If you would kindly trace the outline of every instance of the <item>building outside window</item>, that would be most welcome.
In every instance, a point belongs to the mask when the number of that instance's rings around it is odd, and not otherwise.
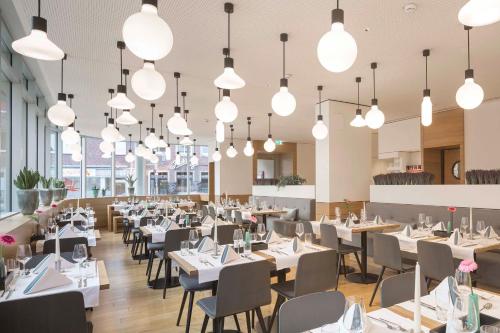
[[[56,179],[58,175],[57,171],[58,157],[58,132],[57,132],[53,130],[49,130],[49,150],[48,165],[49,163],[48,172],[48,176],[53,178]]]
[[[62,175],[65,185],[68,190],[68,198],[76,198],[81,197],[81,162],[76,162],[72,160],[72,155],[67,145],[63,143],[62,160]]]
[[[0,216],[11,210],[10,197],[11,179],[10,175],[11,157],[10,151],[11,141],[11,129],[10,131],[11,123],[11,83],[0,71]]]
[[[128,152],[129,146],[129,142],[118,142],[115,146],[115,196],[125,196],[129,195],[128,190],[128,184],[126,180],[129,175],[131,175],[136,179],[136,161],[129,163],[125,160],[125,157]],[[132,143],[131,149],[133,153],[135,148],[135,143]],[[134,185],[135,188],[137,186],[137,182]]]
[[[86,163],[85,167],[86,185],[86,190],[85,197],[93,197],[94,193],[93,188],[98,189],[98,197],[103,196],[103,190],[105,196],[111,196],[112,158],[103,158],[98,145],[103,141],[98,138],[86,137],[85,159]]]

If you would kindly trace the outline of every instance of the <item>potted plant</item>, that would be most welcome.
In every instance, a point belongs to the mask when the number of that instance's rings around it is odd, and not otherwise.
[[[64,196],[64,193],[65,185],[63,180],[53,180],[52,185],[53,183],[53,201],[59,201],[63,200]]]
[[[42,187],[43,188],[39,189],[39,193],[40,201],[43,206],[49,206],[52,201],[53,195],[53,189],[50,188],[53,180],[51,177],[47,178],[46,178],[42,176],[40,178],[40,182]]]
[[[14,185],[18,188],[17,195],[18,201],[18,205],[23,215],[31,215],[35,211],[39,204],[38,191],[35,187],[36,187],[39,181],[40,177],[39,172],[30,170],[25,167],[19,172],[17,177],[14,181]]]
[[[128,192],[130,196],[133,196],[135,191],[134,185],[136,181],[136,180],[132,175],[128,175],[126,179],[126,181],[128,184]]]
[[[99,193],[99,189],[98,187],[94,185],[92,188],[93,197],[96,198],[97,198]]]
[[[104,189],[101,189],[102,196],[105,197],[106,193],[106,188],[102,188]]]
[[[278,188],[287,186],[288,185],[301,185],[305,183],[306,181],[306,179],[302,178],[298,175],[292,175],[290,176],[281,176],[278,181],[277,186]]]

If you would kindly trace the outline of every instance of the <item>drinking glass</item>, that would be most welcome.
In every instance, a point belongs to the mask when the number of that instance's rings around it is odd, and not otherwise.
[[[26,268],[26,263],[31,259],[32,255],[32,253],[30,245],[26,244],[22,244],[17,246],[16,258],[19,263],[22,264],[22,268],[21,272],[23,276],[24,275]]]
[[[340,220],[341,218],[341,216],[340,207],[335,207],[335,212],[336,220]]]
[[[362,208],[360,211],[360,222],[364,223],[367,220],[366,213],[365,209]]]
[[[240,247],[242,243],[243,239],[243,234],[241,229],[235,229],[233,233],[233,246],[236,252],[239,253],[240,253]]]
[[[188,255],[189,253],[189,241],[185,240],[183,241],[181,241],[181,248],[180,246],[181,251],[181,255],[184,256]]]
[[[301,239],[303,234],[304,234],[304,225],[301,223],[297,223],[296,226],[295,232],[297,236]]]
[[[264,234],[265,236],[266,230],[265,225],[262,223],[258,223],[257,226],[257,233],[259,236],[260,237],[260,241],[262,241]]]
[[[310,233],[306,233],[304,237],[305,243],[307,245],[311,245],[312,243],[312,234]]]
[[[360,333],[365,331],[366,327],[366,311],[364,306],[363,299],[357,296],[347,296],[346,300],[342,323],[343,327],[347,332],[356,333]]]
[[[197,230],[193,230],[195,229],[191,230],[190,229],[189,236],[189,241],[192,245],[193,250],[199,239]]]
[[[457,269],[455,273],[455,279],[457,283],[459,293],[464,296],[470,294],[471,290],[471,277],[470,273],[466,272],[463,272]]]
[[[450,300],[449,293],[447,293],[446,297],[435,292],[434,295],[435,295],[436,311],[436,316],[439,321],[441,321],[446,322],[447,320],[448,311],[450,304]]]
[[[419,213],[418,216],[418,229],[421,231],[423,231],[425,226],[426,215],[423,213]]]
[[[19,268],[19,263],[16,259],[10,258],[8,259],[6,259],[6,264],[7,272],[17,272]]]
[[[455,303],[453,309],[451,320],[451,324],[457,333],[472,333],[477,331],[479,327],[477,309],[475,305],[469,304],[470,300],[468,296],[461,295],[456,298]]]
[[[249,256],[251,252],[251,242],[245,242],[244,245],[244,256]]]
[[[468,224],[467,218],[462,218],[460,226],[460,231],[465,237],[465,233],[466,234],[469,227],[469,222]]]
[[[84,262],[85,270],[85,277],[88,278],[93,278],[97,276],[97,259],[95,258],[89,258]]]
[[[432,228],[433,224],[432,220],[432,216],[426,216],[425,223],[426,227],[430,230]]]
[[[147,219],[147,225],[148,227],[152,227],[153,223],[153,219]]]
[[[482,220],[478,220],[476,225],[476,229],[479,234],[483,237],[486,230],[486,226],[484,221]]]
[[[73,260],[78,263],[78,272],[80,276],[80,280],[82,277],[82,272],[81,267],[83,262],[87,259],[88,255],[87,252],[87,248],[85,244],[75,244],[73,252],[72,257]]]

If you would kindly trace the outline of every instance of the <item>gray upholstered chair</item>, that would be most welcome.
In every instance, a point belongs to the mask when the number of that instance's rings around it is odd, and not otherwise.
[[[379,274],[378,278],[369,303],[371,306],[383,277],[386,268],[396,271],[399,274],[410,270],[414,267],[405,263],[404,264],[401,254],[400,246],[397,237],[388,234],[376,233],[373,237],[373,259],[374,263],[381,266],[381,270]]]
[[[279,220],[275,220],[273,223],[273,230],[277,233],[285,237],[294,237],[295,235],[296,226],[296,222],[290,221]]]
[[[216,207],[210,206],[208,206],[208,215],[212,217],[212,219],[216,220],[215,219],[217,215],[215,208]]]
[[[448,276],[454,276],[455,272],[455,267],[451,248],[446,244],[434,242],[429,242],[421,240],[417,242],[417,253],[418,261],[421,267],[421,271],[427,281],[427,286],[429,286],[432,280],[441,281]]]
[[[383,280],[381,286],[381,307],[385,308],[403,302],[410,300],[414,298],[415,274],[414,272],[408,272],[406,273],[398,274],[398,275],[389,277]],[[427,289],[425,283],[425,279],[421,276],[421,295],[423,296],[428,294]]]
[[[287,301],[283,303],[279,311],[279,332],[288,333],[299,333],[308,331],[336,321],[342,316],[345,305],[345,297],[341,292],[335,291],[327,291],[304,295]]]
[[[219,277],[219,281],[216,296],[207,297],[199,300],[197,304],[205,313],[202,329],[205,333],[209,318],[214,320],[214,332],[223,332],[224,324],[224,317],[230,316],[245,312],[246,316],[248,332],[251,332],[250,315],[250,311],[254,310],[257,314],[262,331],[267,332],[260,307],[271,303],[270,281],[269,274],[271,267],[270,263],[266,261],[258,261],[249,263],[225,266],[220,272]]]
[[[75,244],[85,244],[87,248],[88,255],[91,255],[89,251],[88,240],[86,237],[76,237],[72,238],[60,238],[60,252],[73,252]],[[46,240],[43,245],[43,254],[55,253],[55,238],[50,240]]]
[[[338,288],[338,284],[341,264],[343,264],[343,269],[345,277],[347,275],[347,269],[345,263],[345,255],[354,254],[361,271],[361,266],[358,253],[362,249],[353,245],[342,244],[338,236],[337,231],[335,225],[326,223],[322,223],[320,226],[320,232],[321,236],[320,243],[321,245],[332,249],[337,252],[337,276],[336,278],[337,282],[336,289]]]
[[[205,216],[209,215],[208,205],[202,205],[202,219],[206,217]]]
[[[337,283],[336,279],[337,275],[336,272],[337,266],[336,262],[337,258],[337,253],[333,250],[324,250],[326,251],[313,252],[302,254],[299,258],[296,271],[295,280],[292,280],[276,283],[270,286],[278,295],[277,299],[270,322],[270,329],[272,327],[274,320],[281,305],[285,300],[312,293],[325,291],[336,287]]]
[[[226,224],[224,225],[218,225],[217,228],[218,244],[220,245],[233,244],[233,236],[234,230],[239,229],[239,225],[235,224]],[[214,236],[214,227],[212,227],[211,233],[211,237],[213,240]]]
[[[80,291],[65,292],[40,296],[0,302],[0,320],[3,332],[29,332],[52,333],[64,333],[68,332],[77,333],[91,333],[93,329],[92,322],[87,322],[86,317],[83,295]]]

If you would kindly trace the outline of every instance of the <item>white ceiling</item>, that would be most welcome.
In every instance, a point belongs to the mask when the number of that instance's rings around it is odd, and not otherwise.
[[[235,124],[235,137],[246,138],[246,116],[254,117],[252,138],[263,139],[267,134],[266,114],[271,111],[270,98],[278,90],[281,73],[281,44],[278,37],[281,32],[288,32],[287,55],[287,72],[292,75],[289,85],[297,100],[297,111],[288,118],[273,117],[273,136],[288,141],[313,142],[311,131],[314,121],[313,106],[317,99],[316,85],[324,84],[324,98],[355,101],[355,76],[362,76],[362,103],[370,104],[372,89],[370,62],[377,61],[377,96],[388,121],[418,115],[424,82],[424,60],[421,51],[430,47],[429,72],[431,93],[435,111],[455,106],[455,90],[463,83],[466,64],[466,34],[457,19],[457,12],[467,0],[416,0],[417,11],[408,15],[402,7],[410,1],[394,0],[341,0],[341,6],[345,11],[345,26],[358,42],[358,57],[353,67],[341,74],[332,74],[323,69],[316,58],[316,43],[330,25],[330,12],[336,2],[329,0],[235,0],[235,13],[231,17],[231,44],[236,70],[247,82],[246,87],[232,93],[232,98],[239,106],[239,116]],[[75,93],[74,107],[79,118],[78,126],[84,134],[97,135],[104,122],[102,114],[107,110],[108,88],[116,88],[119,78],[119,54],[115,42],[121,38],[122,24],[127,17],[140,9],[140,0],[44,0],[42,4],[42,16],[48,18],[49,37],[68,54],[65,70],[65,91]],[[190,124],[196,137],[210,137],[214,131],[215,119],[213,109],[218,96],[212,80],[222,72],[223,62],[221,51],[226,44],[226,15],[223,11],[223,0],[159,0],[159,13],[169,24],[175,36],[172,53],[157,63],[157,68],[167,80],[167,92],[157,103],[157,108],[169,118],[175,104],[174,70],[182,73],[180,88],[188,92],[187,107],[191,111]],[[500,97],[500,45],[498,41],[500,24],[471,30],[472,64],[477,82],[484,88],[486,98]],[[30,17],[36,13],[36,0],[12,0],[18,17],[4,16],[15,39],[30,30]],[[45,91],[54,100],[59,89],[59,62],[27,61],[34,74],[40,73],[47,84]],[[129,90],[129,94],[138,106],[132,113],[149,125],[149,107]],[[124,58],[125,67],[133,72],[142,66],[141,61],[127,51]]]

